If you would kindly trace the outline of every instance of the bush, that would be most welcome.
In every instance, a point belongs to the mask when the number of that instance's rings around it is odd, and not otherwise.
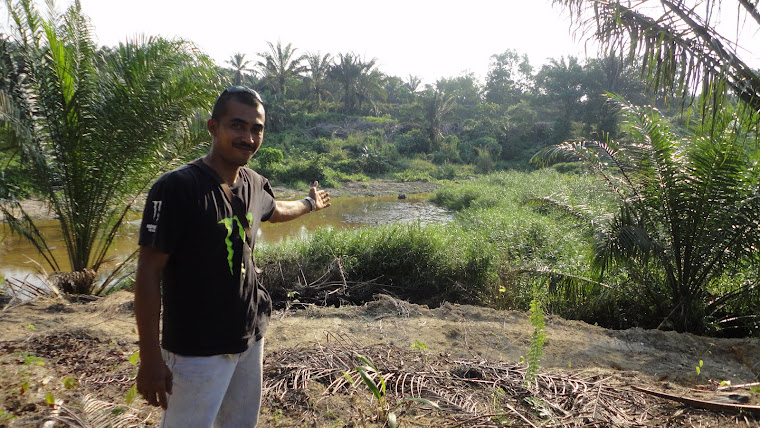
[[[394,143],[399,153],[406,155],[418,153],[428,153],[430,145],[427,137],[420,129],[414,129],[404,134],[398,135],[394,138]]]
[[[266,169],[273,165],[282,163],[284,156],[281,150],[275,148],[267,147],[261,147],[257,152],[255,158],[261,168]]]

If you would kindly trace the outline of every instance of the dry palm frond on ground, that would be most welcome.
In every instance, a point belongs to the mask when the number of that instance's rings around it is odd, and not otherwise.
[[[378,371],[370,374],[377,385],[385,384],[385,397],[391,406],[407,399],[426,399],[438,405],[438,411],[422,404],[418,408],[446,426],[488,427],[497,426],[662,426],[669,416],[667,412],[660,411],[664,405],[662,401],[633,390],[630,386],[638,379],[623,376],[605,377],[576,371],[572,374],[544,373],[538,375],[531,381],[526,381],[526,365],[499,362],[452,360],[443,355],[432,355],[420,349],[403,350],[392,346],[362,346],[346,337],[328,333],[327,344],[274,353],[265,364],[266,396],[270,401],[285,401],[294,390],[306,390],[312,382],[325,385],[324,395],[366,392],[368,399],[374,399],[371,393],[355,374],[355,368],[362,365],[361,358],[373,362]]]

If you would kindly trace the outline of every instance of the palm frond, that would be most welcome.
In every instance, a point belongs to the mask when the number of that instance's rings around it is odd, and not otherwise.
[[[554,0],[553,3],[563,5],[570,13],[577,31],[585,38],[599,40],[603,52],[618,52],[642,58],[641,69],[642,75],[656,91],[661,89],[687,97],[694,93],[700,93],[714,105],[724,104],[727,99],[724,90],[726,86],[753,111],[755,120],[760,112],[760,73],[748,66],[741,58],[743,52],[739,46],[718,32],[719,14],[714,12],[716,0],[697,2],[662,0],[644,0],[636,2],[587,0]],[[757,6],[746,0],[739,0],[740,10],[757,20]]]

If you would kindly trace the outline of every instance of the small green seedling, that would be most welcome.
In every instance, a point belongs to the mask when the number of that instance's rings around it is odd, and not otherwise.
[[[131,405],[132,401],[133,402],[137,395],[136,384],[134,384],[127,392],[125,395],[125,401],[127,405]]]
[[[25,356],[23,364],[28,366],[31,365],[44,366],[45,364],[44,359],[33,354],[29,354]]]
[[[696,367],[696,371],[698,376],[701,375],[701,369],[703,365],[703,360],[699,360],[699,362],[697,366]]]
[[[411,345],[411,349],[414,350],[414,349],[418,349],[421,351],[427,351],[428,349],[427,345],[423,343],[418,340],[415,340],[415,343]]]
[[[130,364],[135,365],[137,365],[139,362],[139,351],[136,351],[129,356],[129,360]]]
[[[61,380],[63,384],[66,389],[72,389],[78,386],[78,381],[74,376],[68,375]]]
[[[36,328],[34,324],[29,324],[24,327],[27,329],[32,330],[36,330]]]

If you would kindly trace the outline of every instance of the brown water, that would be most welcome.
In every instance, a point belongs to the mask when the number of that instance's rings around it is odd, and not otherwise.
[[[449,221],[452,217],[451,213],[426,201],[426,195],[407,195],[406,199],[400,200],[395,196],[367,197],[343,197],[333,199],[329,209],[307,215],[288,223],[262,223],[256,239],[257,247],[280,242],[286,239],[303,239],[319,228],[354,228],[363,226],[420,221],[424,223]],[[0,222],[0,276],[21,278],[36,271],[36,266],[30,259],[40,263],[49,274],[52,270],[32,245],[19,236],[10,234],[6,224]],[[115,265],[123,260],[137,248],[138,232],[140,221],[137,217],[125,224],[121,229],[110,251],[111,265]],[[68,270],[69,265],[58,221],[40,221],[37,224],[53,249],[53,253],[63,270]]]

